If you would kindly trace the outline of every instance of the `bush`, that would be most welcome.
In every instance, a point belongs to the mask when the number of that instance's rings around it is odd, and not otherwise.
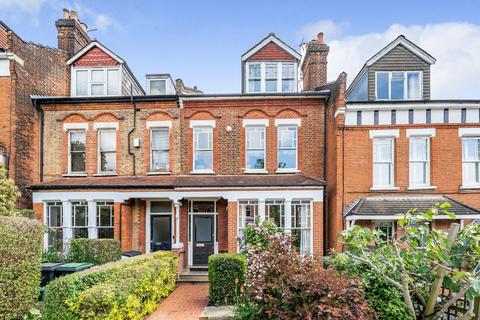
[[[248,248],[259,246],[264,247],[262,248],[267,248],[268,244],[268,237],[278,232],[278,228],[272,223],[264,220],[261,224],[253,225],[249,225],[245,228],[243,232],[243,236],[241,240],[240,245],[241,252],[246,253],[248,250]]]
[[[156,308],[160,300],[168,295],[174,288],[177,277],[177,270],[178,258],[167,252],[157,252],[150,254],[110,263],[95,267],[85,271],[58,278],[48,284],[45,291],[44,319],[141,319]]]
[[[20,318],[28,312],[28,310],[34,306],[38,298],[40,287],[40,279],[41,275],[40,264],[43,247],[43,225],[38,221],[24,218],[12,217],[0,217],[0,319],[16,319]]]
[[[121,256],[121,249],[119,240],[109,239],[99,239],[77,238],[70,241],[69,260],[73,262],[87,262],[92,263],[95,265],[99,265],[115,261],[120,260]]]
[[[68,262],[68,256],[62,252],[56,251],[52,248],[49,248],[48,251],[44,251],[42,254],[41,262],[44,263],[64,263]]]
[[[242,319],[253,319],[252,314],[261,313],[260,319],[340,319],[349,320],[372,319],[374,315],[373,309],[369,306],[359,282],[349,277],[341,277],[323,268],[322,263],[314,259],[301,255],[293,248],[293,238],[289,234],[278,233],[268,236],[268,245],[266,249],[262,246],[250,248],[247,257],[246,292],[246,299],[250,305],[244,303],[242,308],[236,308],[238,319],[240,315],[239,310],[247,315]]]
[[[209,298],[210,304],[217,305],[230,305],[235,303],[235,301],[239,294],[242,286],[244,285],[246,269],[246,256],[239,254],[232,254],[227,253],[214,255],[209,257],[208,266],[209,290]]]
[[[383,320],[405,320],[412,319],[404,302],[402,294],[399,290],[388,283],[379,275],[363,264],[351,258],[344,254],[336,254],[326,260],[326,266],[333,268],[338,271],[341,275],[359,278],[363,285],[366,297],[369,301],[371,307],[375,309]]]

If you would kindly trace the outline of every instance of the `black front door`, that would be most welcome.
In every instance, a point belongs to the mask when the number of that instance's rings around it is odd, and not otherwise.
[[[193,218],[194,233],[193,234],[193,265],[208,265],[208,257],[214,253],[214,221],[212,215],[194,215]]]
[[[150,247],[151,252],[162,250],[171,250],[171,244],[172,246],[171,239],[172,239],[171,220],[172,219],[171,215],[152,215],[151,218],[151,249]]]

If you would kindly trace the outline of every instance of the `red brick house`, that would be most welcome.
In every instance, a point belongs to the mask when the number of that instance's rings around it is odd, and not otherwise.
[[[286,231],[297,235],[297,247],[300,252],[318,255],[325,254],[325,166],[327,117],[333,119],[334,106],[342,106],[344,78],[335,83],[326,84],[326,54],[309,57],[311,64],[324,67],[310,70],[312,91],[299,91],[299,82],[307,80],[299,78],[300,55],[274,35],[270,35],[242,56],[242,78],[256,90],[237,94],[178,94],[172,91],[168,77],[147,77],[147,95],[108,95],[109,82],[91,81],[93,72],[103,69],[103,80],[112,66],[125,62],[99,43],[89,45],[68,61],[73,75],[78,76],[78,70],[88,73],[86,88],[72,80],[72,97],[37,97],[34,102],[42,116],[40,149],[42,161],[40,182],[32,186],[34,208],[39,216],[51,229],[45,236],[45,246],[60,249],[74,237],[113,237],[120,240],[123,251],[176,250],[184,259],[184,266],[205,266],[209,255],[219,252],[237,252],[242,231],[248,224],[268,219]],[[313,54],[315,47],[329,48],[320,37],[308,44]],[[151,79],[167,81],[157,84]],[[92,86],[103,84],[101,89]],[[319,73],[325,76],[312,76]]]
[[[329,180],[329,188],[336,190],[329,194],[330,247],[340,249],[335,237],[343,229],[355,224],[375,227],[381,229],[389,236],[394,232],[397,218],[396,214],[414,208],[425,210],[436,204],[447,201],[452,204],[451,211],[455,212],[462,225],[480,217],[480,101],[464,100],[430,100],[430,66],[436,62],[434,58],[401,35],[367,61],[348,89],[346,106],[336,109],[334,131],[335,140],[330,145],[329,165],[336,170],[333,179]],[[451,221],[446,215],[441,215],[433,222],[433,227],[448,228]]]

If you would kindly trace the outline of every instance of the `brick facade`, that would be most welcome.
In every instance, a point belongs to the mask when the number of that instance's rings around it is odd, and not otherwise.
[[[324,43],[324,37],[323,33],[319,33],[316,40],[313,40],[305,44],[306,48],[305,55],[301,68],[303,75],[303,91],[314,91],[319,87],[327,83],[327,56],[329,52],[329,46]]]
[[[278,46],[276,43],[270,42],[250,57],[247,61],[294,61],[297,59],[291,55],[283,49]]]

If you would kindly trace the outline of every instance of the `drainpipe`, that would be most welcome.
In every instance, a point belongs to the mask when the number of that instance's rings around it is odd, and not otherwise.
[[[328,183],[324,188],[323,197],[324,211],[323,209],[324,233],[324,255],[326,255],[328,251],[329,231],[328,225],[329,221],[328,216],[328,202],[327,193]],[[328,104],[324,108],[323,139],[323,159],[324,163],[323,168],[323,178],[327,183],[327,110]],[[330,93],[326,102],[331,102],[331,95]]]
[[[131,85],[130,92],[130,99],[133,109],[133,127],[128,133],[128,154],[133,157],[132,158],[132,171],[134,177],[136,174],[136,159],[135,155],[131,150],[131,135],[136,129],[136,114],[137,110],[133,95],[133,88]]]

